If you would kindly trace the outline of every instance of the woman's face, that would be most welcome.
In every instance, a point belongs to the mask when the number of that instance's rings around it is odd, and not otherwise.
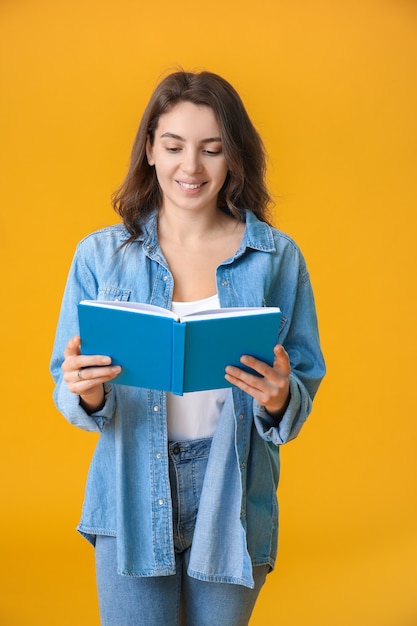
[[[147,146],[147,156],[149,164],[155,166],[156,175],[162,192],[162,210],[178,209],[195,212],[199,211],[216,210],[218,194],[225,181],[228,169],[222,149],[222,141],[218,124],[213,110],[206,106],[198,106],[189,102],[180,102],[167,113],[160,116],[155,132],[153,146],[148,139]]]

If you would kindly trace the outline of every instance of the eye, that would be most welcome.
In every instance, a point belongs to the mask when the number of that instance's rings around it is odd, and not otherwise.
[[[204,153],[209,156],[216,156],[222,153],[222,150],[220,149],[218,150],[205,150]]]
[[[167,152],[172,153],[176,153],[180,151],[182,149],[178,147],[171,147],[167,146],[166,149]]]

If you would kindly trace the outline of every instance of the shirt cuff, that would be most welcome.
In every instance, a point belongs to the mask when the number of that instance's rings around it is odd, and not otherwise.
[[[254,421],[258,432],[262,438],[276,445],[281,445],[295,438],[299,432],[310,410],[306,406],[304,411],[300,390],[295,379],[290,379],[290,401],[282,417],[278,420],[269,414],[263,406],[254,399]]]
[[[101,432],[105,426],[113,417],[115,410],[115,396],[112,385],[108,384],[104,384],[105,400],[103,407],[98,411],[89,415],[80,404],[80,399],[78,395],[71,392],[68,388],[66,384],[62,381],[56,393],[55,398],[56,405],[58,409],[70,423],[84,430],[94,432]]]

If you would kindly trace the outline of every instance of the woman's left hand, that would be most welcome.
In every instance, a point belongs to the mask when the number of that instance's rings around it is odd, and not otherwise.
[[[242,364],[251,368],[263,376],[259,377],[234,366],[230,366],[226,367],[226,380],[249,394],[262,405],[263,405],[269,414],[281,416],[288,406],[290,393],[289,388],[291,366],[288,355],[282,345],[278,344],[274,347],[274,364],[270,366],[264,362],[250,356],[245,355],[240,358]]]

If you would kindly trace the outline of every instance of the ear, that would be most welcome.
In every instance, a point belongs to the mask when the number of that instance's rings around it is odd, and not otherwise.
[[[146,153],[148,164],[151,166],[153,166],[155,162],[154,163],[153,152],[153,148],[149,139],[149,136],[146,141]]]

